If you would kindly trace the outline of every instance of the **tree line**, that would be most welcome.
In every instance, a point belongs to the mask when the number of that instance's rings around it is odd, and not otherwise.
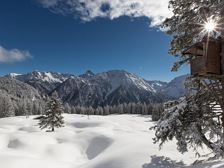
[[[23,116],[36,115],[42,114],[44,111],[45,105],[44,101],[27,98],[22,98],[20,99],[12,97],[6,94],[2,94],[0,97],[0,118],[18,116]]]
[[[139,103],[141,102],[137,103],[127,103],[116,105],[111,106],[107,105],[102,107],[100,106],[96,108],[91,107],[75,106],[70,106],[67,102],[64,106],[64,112],[70,114],[74,114],[93,115],[101,115],[120,114],[133,114],[148,115],[152,115],[152,119],[153,121],[157,121],[160,117],[163,111],[163,105],[162,103],[154,104]]]
[[[96,108],[90,107],[92,106],[87,107],[81,106],[73,106],[66,103],[62,106],[64,106],[64,113],[73,114],[94,115],[100,115],[121,114],[135,114],[148,115],[152,115],[153,120],[158,120],[163,110],[163,105],[161,104],[150,104],[142,103],[138,102],[140,103],[127,103],[111,106],[107,105],[102,107],[100,106]],[[27,98],[19,99],[15,100],[15,99],[5,94],[0,96],[0,118],[7,117],[17,116],[21,116],[38,115],[42,115],[45,113],[46,109],[46,103],[48,100],[44,101],[38,100],[34,100]]]

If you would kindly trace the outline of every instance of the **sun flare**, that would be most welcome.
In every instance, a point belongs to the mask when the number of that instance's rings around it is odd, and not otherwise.
[[[214,20],[210,20],[208,21],[204,24],[204,28],[207,32],[211,32],[215,31],[217,24]]]

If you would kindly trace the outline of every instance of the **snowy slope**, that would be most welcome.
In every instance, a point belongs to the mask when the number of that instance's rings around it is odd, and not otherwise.
[[[32,118],[19,117],[0,119],[0,167],[3,168],[145,168],[188,167],[186,166],[199,168],[208,167],[220,167],[224,166],[224,161],[205,162],[205,163],[193,166],[188,166],[195,161],[194,153],[190,152],[184,155],[178,153],[176,149],[175,142],[167,143],[161,151],[158,150],[158,145],[153,144],[152,139],[154,135],[148,128],[152,126],[151,118],[146,116],[128,115],[93,116],[88,120],[86,116],[76,115],[65,115],[66,126],[60,129],[57,129],[55,133],[50,132],[40,131],[37,125],[37,121],[32,120]]]
[[[2,94],[6,94],[11,97],[12,100],[24,98],[33,99],[31,98],[39,99],[40,101],[41,97],[37,90],[32,87],[29,85],[18,80],[6,77],[0,77],[0,91],[1,95],[0,96],[2,96]]]
[[[143,90],[155,93],[156,92],[151,85],[141,78],[134,74],[127,72],[123,70],[113,70],[105,73],[99,74],[97,75],[102,76],[107,76],[107,77],[110,82],[112,87],[111,92],[112,92],[120,86],[124,86],[129,87],[130,85],[134,85],[137,88],[141,90]]]
[[[157,92],[164,88],[169,84],[166,82],[155,80],[153,81],[147,81]]]
[[[186,78],[190,76],[188,75],[184,75],[177,77],[172,80],[168,83],[166,87],[162,88],[162,90],[161,91],[167,95],[172,96],[170,97],[178,98],[184,96],[186,92],[185,83]]]

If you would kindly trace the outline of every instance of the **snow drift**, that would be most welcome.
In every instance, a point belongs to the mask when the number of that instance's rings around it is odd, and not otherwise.
[[[3,168],[85,168],[131,168],[174,167],[220,167],[224,166],[224,162],[220,161],[207,162],[194,165],[190,165],[196,160],[194,153],[190,152],[184,155],[178,153],[174,142],[166,144],[163,149],[159,151],[158,145],[153,144],[152,139],[155,133],[148,128],[154,125],[149,116],[125,115],[97,116],[91,116],[89,120],[86,116],[76,115],[65,115],[65,127],[56,130],[56,132],[50,132],[40,131],[36,121],[31,117],[27,119],[24,117],[17,117],[0,119],[0,167]]]

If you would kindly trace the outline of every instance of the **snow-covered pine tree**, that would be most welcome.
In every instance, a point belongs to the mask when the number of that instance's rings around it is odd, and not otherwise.
[[[104,107],[104,115],[109,115],[110,113],[110,109],[108,105]]]
[[[182,52],[187,48],[192,45],[196,42],[200,41],[206,34],[203,30],[205,22],[212,17],[217,20],[218,24],[222,27],[220,24],[223,24],[223,20],[224,18],[220,17],[222,11],[223,13],[224,7],[223,9],[224,1],[222,0],[169,0],[169,7],[173,14],[172,18],[167,18],[163,23],[162,27],[166,33],[172,36],[171,46],[169,52],[172,55],[179,57],[179,61],[175,63],[173,67],[173,71],[175,71],[183,64],[187,62],[191,59],[190,57],[182,56]]]
[[[98,107],[98,111],[99,115],[103,115],[103,108],[102,107]]]
[[[65,113],[71,114],[71,107],[67,102],[64,106],[64,109]]]
[[[118,106],[117,104],[117,113],[122,114],[124,113],[124,108],[123,104],[119,104]]]
[[[152,110],[152,121],[158,121],[161,117],[163,110],[163,105],[161,104],[154,104]]]
[[[58,96],[56,92],[54,92],[51,97],[46,106],[45,113],[40,119],[39,125],[41,129],[49,128],[53,132],[55,129],[56,128],[62,127],[64,124],[64,120],[62,115],[64,111],[63,105],[62,104],[58,97]]]
[[[92,106],[90,106],[87,110],[89,114],[90,115],[94,115],[94,110]]]
[[[76,107],[72,106],[71,109],[71,114],[77,114],[77,112]]]
[[[205,82],[210,82],[206,80],[204,82],[199,79],[192,78],[190,83],[188,83],[192,89],[196,88],[198,90],[190,93],[184,98],[182,98],[178,101],[172,101],[165,104],[164,107],[165,109],[160,119],[154,128],[156,132],[155,131],[155,136],[154,141],[160,143],[160,146],[166,142],[175,138],[177,141],[177,146],[178,150],[182,153],[187,152],[189,147],[193,148],[198,155],[198,149],[203,147],[203,144],[210,148],[217,157],[224,156],[224,143],[223,124],[222,111],[216,99],[213,92],[206,89],[206,85]]]
[[[31,113],[34,115],[40,115],[41,113],[41,108],[40,104],[35,101],[34,100],[32,107],[33,111],[32,109],[33,112]]]
[[[16,104],[15,114],[16,116],[20,116],[24,115],[25,111],[23,110],[25,110],[24,101],[23,100],[19,100]]]
[[[2,94],[0,98],[0,118],[7,117],[15,116],[15,110],[12,102],[9,96],[5,94]]]
[[[215,89],[216,86],[212,84],[218,81],[211,80],[206,84],[209,79],[203,78],[192,78],[188,84],[193,90],[189,96],[175,105],[175,102],[170,102],[172,105],[164,111],[161,118],[155,127],[156,133],[155,142],[160,142],[161,145],[168,140],[177,139],[177,144],[179,152],[184,152],[188,150],[188,147],[192,147],[196,150],[204,144],[214,152],[218,156],[224,156],[224,116],[223,118],[224,100],[223,96],[224,82],[219,81],[217,86],[221,83],[222,85],[217,93],[221,91],[221,94],[217,94],[208,87],[211,83]],[[212,18],[214,20],[218,23],[219,27],[223,27],[224,0],[170,0],[169,5],[170,8],[173,12],[173,16],[169,18],[163,23],[163,27],[166,32],[172,36],[171,47],[169,51],[171,54],[179,57],[179,61],[175,63],[172,70],[176,71],[181,65],[190,61],[193,56],[182,56],[182,52],[196,42],[200,41],[208,32],[203,31],[205,22]],[[223,109],[218,110],[215,108],[218,106]],[[221,35],[223,35],[223,31],[220,29]]]
[[[34,102],[32,102],[27,99],[25,99],[25,104],[26,108],[25,112],[26,118],[30,118],[28,117],[33,114],[33,108],[32,103]]]

